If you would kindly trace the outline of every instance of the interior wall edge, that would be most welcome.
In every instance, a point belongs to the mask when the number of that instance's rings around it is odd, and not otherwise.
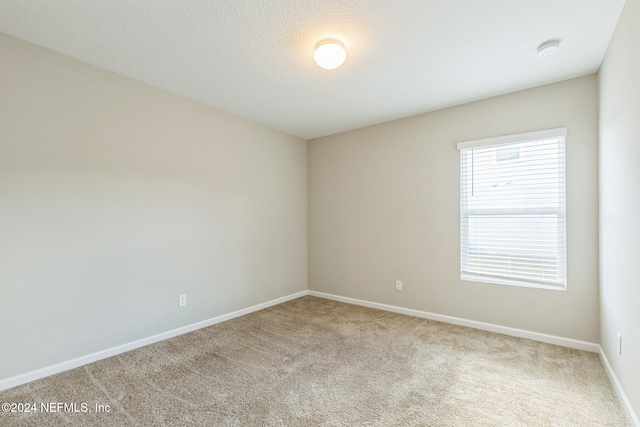
[[[583,341],[504,326],[451,316],[434,313],[391,305],[363,300],[310,290],[308,294],[312,296],[363,306],[406,315],[428,319],[445,323],[498,333],[505,335],[527,339],[595,353],[599,353],[599,344],[591,342]]]

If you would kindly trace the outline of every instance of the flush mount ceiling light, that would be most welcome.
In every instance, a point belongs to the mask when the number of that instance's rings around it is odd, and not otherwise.
[[[543,57],[550,56],[554,54],[559,50],[560,44],[560,40],[549,40],[540,45],[537,52],[539,57]]]
[[[315,62],[322,68],[330,70],[337,68],[343,64],[346,58],[346,52],[344,44],[338,40],[334,39],[324,39],[316,44],[316,47],[314,57]]]

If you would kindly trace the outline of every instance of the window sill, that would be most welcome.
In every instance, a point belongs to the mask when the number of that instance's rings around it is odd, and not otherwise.
[[[550,290],[561,291],[566,291],[567,289],[566,284],[560,285],[555,285],[523,281],[519,281],[515,279],[502,278],[472,274],[468,273],[461,273],[461,280],[502,285],[512,286],[533,288]]]

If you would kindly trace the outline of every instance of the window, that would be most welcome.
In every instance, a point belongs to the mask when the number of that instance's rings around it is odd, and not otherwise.
[[[565,177],[565,153],[564,144],[566,128],[536,132],[458,143],[461,156],[461,279],[513,285],[558,289],[566,289]]]

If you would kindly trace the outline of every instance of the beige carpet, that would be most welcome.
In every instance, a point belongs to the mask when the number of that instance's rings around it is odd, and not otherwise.
[[[321,426],[629,426],[600,360],[596,354],[340,303],[308,296],[44,379],[0,393],[0,402],[49,402],[76,403],[78,412],[55,412],[28,414],[0,413],[0,425],[86,425]],[[111,412],[95,413],[95,404],[110,405]]]

